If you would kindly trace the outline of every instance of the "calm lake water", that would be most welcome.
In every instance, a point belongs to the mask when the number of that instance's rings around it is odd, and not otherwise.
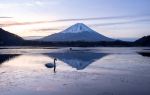
[[[145,51],[143,52],[150,52],[150,48],[120,47],[116,47],[112,48],[108,47],[86,48],[71,48],[74,49],[70,51],[69,48],[38,48],[34,49],[29,47],[29,48],[20,49],[21,47],[10,47],[12,48],[5,47],[1,47],[0,52],[0,95],[150,95],[150,57],[141,55],[137,52]],[[46,68],[46,64],[50,63],[53,65],[54,58],[57,58],[55,69],[53,68]]]

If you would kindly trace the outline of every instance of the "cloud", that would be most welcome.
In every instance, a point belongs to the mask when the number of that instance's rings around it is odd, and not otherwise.
[[[138,18],[137,20],[127,21],[120,22],[108,23],[92,24],[88,24],[88,26],[93,27],[107,26],[112,26],[117,25],[128,24],[140,22],[150,22],[150,19],[141,19],[139,20]],[[59,30],[63,30],[68,27],[70,26],[63,26],[62,27],[48,28],[44,28],[31,30],[31,31],[35,31],[39,32],[37,31],[41,32],[44,31],[42,32],[47,31]]]
[[[150,15],[148,14],[145,15],[139,15],[125,16],[118,16],[106,17],[102,17],[88,18],[81,18],[73,19],[75,18],[71,19],[62,19],[47,21],[49,20],[44,21],[40,21],[28,22],[20,22],[8,23],[4,24],[6,23],[0,23],[1,26],[4,27],[10,26],[23,25],[29,25],[36,24],[47,23],[58,22],[62,22],[77,21],[85,21],[100,20],[113,20],[111,19],[116,20],[120,19],[118,20],[127,19],[131,21],[119,22],[115,23],[117,22],[114,23],[105,23],[100,25],[102,26],[103,25],[104,26],[109,25],[122,24],[126,24],[132,22],[132,23],[135,22],[149,22],[150,20]]]
[[[119,22],[109,23],[95,24],[90,24],[89,26],[93,27],[104,26],[111,26],[116,25],[129,24],[133,23],[146,22],[150,22],[150,18],[148,19],[140,19],[127,21]]]
[[[11,0],[8,2],[1,2],[0,4],[0,8],[3,9],[16,8],[16,9],[20,8],[31,7],[41,6],[50,5],[55,5],[60,3],[62,1],[56,0],[17,0],[17,2],[15,2],[12,0],[11,2]]]
[[[101,17],[89,18],[85,18],[71,19],[62,19],[51,21],[52,22],[60,22],[73,21],[82,21],[95,20],[101,20],[114,19],[128,19],[141,17],[146,16],[150,16],[150,15],[133,15],[131,16],[119,16],[105,17]]]
[[[1,27],[5,27],[14,26],[25,25],[29,25],[36,24],[45,23],[49,21],[42,21],[30,22],[17,22],[15,21],[13,22],[0,23]]]
[[[36,32],[41,31],[49,31],[58,30],[62,30],[62,28],[43,28],[39,29],[35,29],[30,31],[38,31]]]
[[[27,4],[25,3],[19,3],[13,2],[11,3],[0,3],[0,8],[3,9],[18,8],[20,7],[21,8]]]
[[[13,18],[13,17],[1,16],[0,18]]]
[[[25,5],[29,7],[39,6],[43,6],[47,4],[46,2],[40,1],[35,1],[33,2],[26,2]]]

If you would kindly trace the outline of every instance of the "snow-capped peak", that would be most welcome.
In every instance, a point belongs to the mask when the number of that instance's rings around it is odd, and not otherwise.
[[[87,26],[81,23],[76,23],[78,24],[73,25],[65,30],[61,32],[53,34],[43,38],[42,40],[45,41],[53,41],[58,42],[56,41],[61,42],[65,41],[64,42],[70,41],[68,42],[75,41],[86,41],[90,42],[99,41],[113,41],[113,39],[106,37],[105,36],[98,33]]]
[[[93,30],[89,28],[89,27],[82,23],[78,23],[74,25],[73,25],[60,33],[73,33],[86,32],[92,32]]]

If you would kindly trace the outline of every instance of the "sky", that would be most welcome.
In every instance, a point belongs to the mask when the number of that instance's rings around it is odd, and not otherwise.
[[[150,35],[150,0],[0,0],[0,27],[10,32],[18,35],[22,37],[42,37],[46,36],[63,31],[63,30],[76,23],[83,23],[87,25],[91,28],[99,33],[100,33],[111,38],[120,39],[136,39],[141,37],[144,36]]]

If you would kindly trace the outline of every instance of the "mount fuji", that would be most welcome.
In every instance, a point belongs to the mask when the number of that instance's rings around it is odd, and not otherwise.
[[[65,30],[61,32],[53,34],[49,36],[42,38],[41,41],[50,42],[64,42],[79,41],[83,41],[87,42],[86,41],[90,42],[103,41],[114,41],[114,39],[112,39],[98,33],[87,26],[85,24],[81,23],[76,23],[78,24],[73,25]]]

